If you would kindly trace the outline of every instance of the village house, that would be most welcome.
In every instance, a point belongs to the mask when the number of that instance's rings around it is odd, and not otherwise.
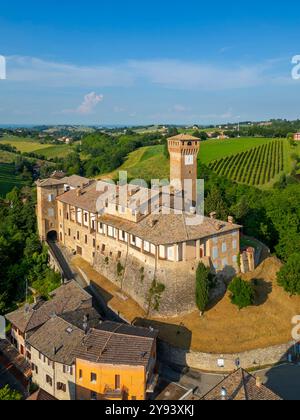
[[[294,135],[294,141],[300,141],[300,132],[296,133]]]
[[[12,325],[11,336],[11,341],[19,353],[18,366],[22,367],[22,374],[39,386],[42,391],[42,395],[49,395],[58,400],[80,400],[103,399],[111,400],[138,399],[145,399],[148,393],[153,392],[156,378],[155,372],[156,364],[156,341],[158,333],[152,329],[131,326],[110,322],[103,322],[97,312],[92,306],[92,297],[73,281],[62,286],[53,292],[51,300],[24,307],[6,316]],[[2,340],[4,345],[9,349],[9,341]],[[10,354],[14,350],[11,345]],[[18,359],[15,354],[14,359]]]
[[[111,281],[118,284],[122,281],[122,288],[143,307],[147,307],[146,297],[154,279],[165,285],[166,291],[161,299],[160,314],[173,316],[195,309],[195,272],[200,261],[207,265],[217,274],[230,278],[239,271],[240,235],[241,226],[235,224],[233,218],[229,216],[227,221],[216,220],[215,213],[201,219],[200,223],[194,223],[197,198],[197,158],[200,147],[200,139],[187,135],[180,135],[168,139],[170,158],[170,174],[171,186],[168,192],[159,187],[149,190],[146,186],[130,185],[117,185],[113,190],[111,184],[103,181],[99,182],[76,176],[59,179],[51,178],[37,182],[37,213],[39,233],[42,241],[55,240],[72,253],[80,256]],[[186,184],[190,184],[190,196],[186,198]]]
[[[46,323],[28,337],[26,341],[26,348],[30,355],[30,360],[32,368],[32,380],[47,392],[59,400],[75,400],[76,396],[75,389],[75,360],[72,353],[76,347],[81,341],[89,328],[93,327],[97,328],[100,322],[100,316],[92,309],[88,310],[82,310],[60,316],[53,315]]]
[[[243,369],[239,369],[228,376],[202,398],[203,401],[275,401],[279,401],[282,399],[263,384],[261,379],[259,376],[255,377]]]
[[[37,302],[30,305],[27,304],[15,311],[6,315],[6,319],[11,323],[11,340],[14,345],[21,355],[31,361],[31,353],[26,347],[26,341],[29,336],[47,322],[54,314],[59,315],[66,315],[74,311],[82,310],[89,311],[92,307],[92,296],[86,292],[74,281],[73,281],[63,285],[52,293],[49,301],[40,300]]]
[[[157,377],[155,373],[156,361],[156,341],[158,332],[151,329],[136,327],[110,322],[105,322],[97,329],[91,329],[75,350],[74,355],[76,359],[76,400],[146,400],[148,393],[153,393]]]

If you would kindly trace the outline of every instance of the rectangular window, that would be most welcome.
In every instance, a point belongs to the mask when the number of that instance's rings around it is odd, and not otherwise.
[[[66,392],[66,385],[62,383],[58,382],[57,385],[57,390],[59,391]]]
[[[95,249],[96,245],[96,241],[97,240],[93,239],[93,246]]]
[[[167,250],[167,256],[168,260],[173,261],[174,259],[174,247],[168,247]]]
[[[233,249],[236,250],[237,248],[237,240],[233,240]]]
[[[115,375],[115,390],[120,390],[121,388],[121,380],[120,375]]]
[[[51,386],[52,386],[52,382],[53,384],[52,379],[49,375],[48,375],[46,375],[46,383]]]
[[[91,400],[97,400],[97,393],[93,392],[91,392]]]
[[[149,254],[150,250],[150,243],[146,241],[144,241],[144,251],[148,252]]]
[[[48,202],[53,202],[54,200],[54,195],[53,194],[49,194],[48,197]]]
[[[80,240],[80,234],[78,230],[77,233],[77,240]]]
[[[224,241],[224,243],[222,243],[222,251],[223,253],[227,252],[227,245]]]
[[[108,236],[110,237],[114,237],[114,231],[113,227],[109,226],[108,227]]]
[[[54,209],[50,208],[48,210],[48,217],[54,217],[55,214]]]
[[[227,258],[225,258],[222,260],[222,264],[223,268],[227,267],[228,266],[228,262]]]
[[[213,258],[214,260],[218,258],[219,254],[218,249],[218,247],[213,247]]]
[[[95,373],[91,373],[91,383],[96,383],[97,381],[97,375]]]
[[[83,378],[83,372],[81,368],[79,371],[79,380],[82,380]]]
[[[72,230],[68,229],[68,234],[69,238],[71,235],[71,231]]]
[[[88,242],[88,238],[86,234],[85,236],[85,244],[89,243]]]
[[[236,254],[235,256],[232,257],[232,261],[234,265],[235,264],[238,262],[238,258]]]
[[[166,251],[165,246],[160,246],[159,249],[159,254],[160,258],[165,259],[166,257]]]

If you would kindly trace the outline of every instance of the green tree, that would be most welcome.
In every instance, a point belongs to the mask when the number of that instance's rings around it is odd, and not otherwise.
[[[10,389],[9,385],[7,385],[2,388],[0,388],[0,400],[5,401],[5,400],[10,401],[17,401],[22,400],[22,395],[18,392],[14,390]]]
[[[243,308],[253,305],[255,297],[254,289],[250,283],[241,279],[240,277],[235,277],[232,281],[228,289],[231,294],[230,299],[231,297],[231,302],[235,305],[239,307],[240,311]]]
[[[209,302],[209,290],[210,274],[210,270],[202,263],[200,263],[197,270],[196,275],[196,303],[202,315],[205,310],[206,310],[208,302]]]
[[[280,270],[277,275],[277,280],[279,285],[287,292],[291,295],[300,295],[300,253],[296,253],[291,255],[288,259],[286,264]]]
[[[227,219],[229,212],[227,205],[222,196],[222,192],[215,185],[209,193],[205,201],[205,210],[206,214],[211,214],[209,213],[216,212],[217,214],[217,218],[221,220],[227,220]]]

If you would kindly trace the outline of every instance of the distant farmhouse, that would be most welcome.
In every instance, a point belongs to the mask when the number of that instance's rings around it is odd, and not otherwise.
[[[294,141],[300,141],[300,132],[296,133],[294,135]]]
[[[210,267],[215,274],[231,277],[239,271],[240,235],[241,226],[235,224],[233,218],[229,216],[227,221],[216,220],[215,212],[203,219],[203,223],[191,224],[195,216],[195,204],[197,197],[197,158],[200,147],[200,139],[187,135],[179,135],[169,139],[171,192],[167,193],[160,187],[153,189],[135,185],[119,185],[112,191],[109,182],[98,182],[77,176],[67,177],[55,177],[37,182],[37,209],[38,227],[41,240],[53,239],[72,253],[79,255],[103,275],[120,287],[146,310],[148,309],[148,297],[153,282],[163,284],[166,288],[160,297],[159,314],[172,316],[195,310],[195,277],[197,268],[200,261]],[[252,269],[253,256],[249,255],[249,262],[243,260],[244,271]],[[185,182],[191,183],[191,197],[186,199]],[[179,204],[184,204],[184,210]]]

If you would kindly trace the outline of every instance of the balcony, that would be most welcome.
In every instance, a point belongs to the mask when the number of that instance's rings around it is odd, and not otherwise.
[[[109,387],[105,387],[103,395],[104,399],[111,400],[123,400],[125,395],[125,390],[123,389],[119,389],[115,390]]]

